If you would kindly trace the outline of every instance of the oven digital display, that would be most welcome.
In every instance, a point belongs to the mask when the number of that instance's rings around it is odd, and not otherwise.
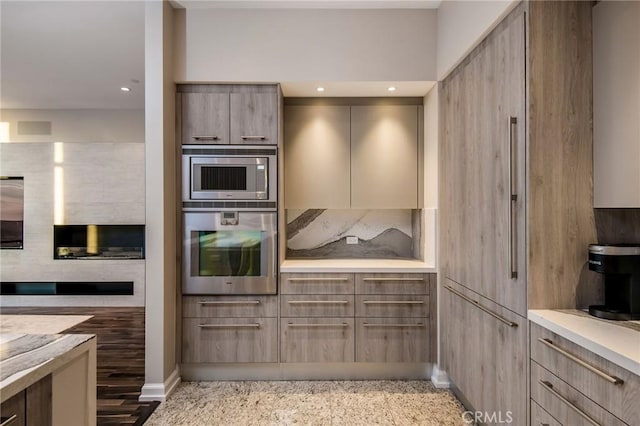
[[[264,231],[241,230],[237,231],[198,231],[199,267],[198,276],[261,276],[261,256],[263,236]]]

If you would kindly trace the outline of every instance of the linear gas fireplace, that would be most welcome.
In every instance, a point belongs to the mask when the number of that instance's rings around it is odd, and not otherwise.
[[[145,232],[144,225],[90,225],[54,225],[54,250],[53,255],[54,259],[78,259],[87,260],[110,259],[144,259],[145,245]]]

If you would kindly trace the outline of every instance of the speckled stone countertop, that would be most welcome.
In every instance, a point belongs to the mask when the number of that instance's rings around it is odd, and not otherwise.
[[[287,273],[320,273],[324,272],[363,273],[431,273],[436,272],[436,267],[420,260],[402,259],[289,259],[282,262],[280,266],[280,272]]]
[[[93,316],[79,315],[0,315],[0,333],[42,334],[57,334],[66,330],[91,318]]]
[[[638,327],[640,323],[636,321],[613,321],[596,318],[577,310],[528,310],[528,319],[537,324],[575,343],[625,369],[629,370],[635,374],[640,376],[640,331]]]

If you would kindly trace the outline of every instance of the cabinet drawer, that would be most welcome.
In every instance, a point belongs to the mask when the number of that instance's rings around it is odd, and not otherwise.
[[[349,316],[353,317],[354,313],[354,296],[350,295],[281,295],[281,317],[340,317]]]
[[[281,362],[354,362],[354,318],[288,318],[281,320],[281,331],[282,335],[281,348]]]
[[[356,274],[356,294],[429,294],[429,274],[389,274],[380,273],[376,274]]]
[[[429,316],[429,295],[358,295],[356,298],[356,317],[419,317],[423,318]]]
[[[342,273],[285,273],[281,275],[281,294],[354,294],[354,274]]]
[[[0,423],[5,424],[8,426],[25,426],[26,422],[25,409],[26,398],[25,391],[22,391],[7,400],[0,405]]]
[[[426,319],[408,318],[356,318],[356,362],[429,362],[429,328]]]
[[[585,396],[580,392],[533,361],[531,367],[531,398],[552,416],[564,425],[619,426],[626,424]]]
[[[217,317],[222,318],[245,317],[277,317],[277,296],[183,296],[183,317]]]
[[[640,425],[640,377],[612,363],[536,324],[531,323],[531,358],[539,364],[563,380],[578,389],[588,397],[628,424]]]
[[[261,362],[277,362],[277,318],[234,318],[228,319],[218,318],[210,319],[184,318],[183,323],[183,363],[238,363]]]
[[[564,426],[556,420],[548,413],[538,405],[535,401],[531,401],[531,426]]]

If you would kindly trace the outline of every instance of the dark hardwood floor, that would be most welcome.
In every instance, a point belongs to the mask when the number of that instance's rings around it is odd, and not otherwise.
[[[117,425],[142,425],[158,405],[158,402],[139,402],[138,398],[144,381],[145,337],[144,307],[61,307],[47,307],[11,308],[3,307],[0,312],[6,314],[71,315],[93,315],[93,318],[65,331],[65,333],[88,333],[97,335],[97,422],[98,426]]]

